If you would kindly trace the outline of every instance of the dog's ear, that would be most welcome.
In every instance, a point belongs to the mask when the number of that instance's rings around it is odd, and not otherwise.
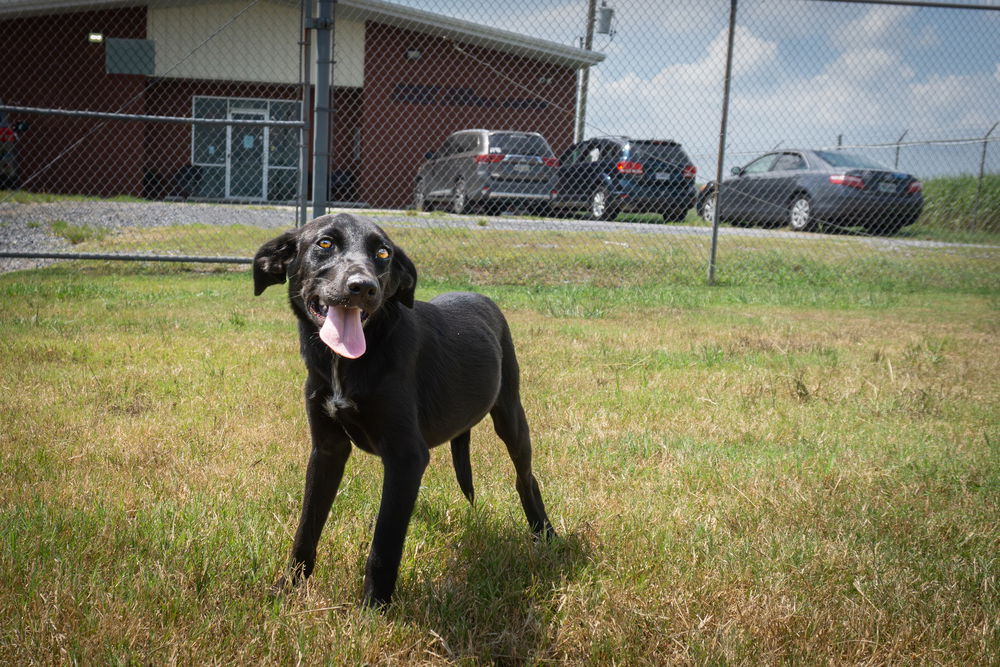
[[[298,237],[301,229],[295,229],[286,232],[262,245],[255,255],[253,262],[254,294],[258,297],[268,286],[285,283],[288,266],[296,256]]]
[[[396,247],[393,256],[391,267],[392,279],[396,287],[394,293],[395,298],[411,309],[414,304],[417,275],[416,267],[401,248]]]

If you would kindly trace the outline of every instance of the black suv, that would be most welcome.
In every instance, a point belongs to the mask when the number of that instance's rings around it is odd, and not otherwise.
[[[669,140],[638,140],[625,137],[597,137],[574,144],[560,157],[560,164],[552,181],[549,204],[552,212],[586,208],[592,219],[613,220],[620,211],[660,213],[666,221],[682,221],[694,204],[696,193],[694,184],[696,169],[680,144]]]

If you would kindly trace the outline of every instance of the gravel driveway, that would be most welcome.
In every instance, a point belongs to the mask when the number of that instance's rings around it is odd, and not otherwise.
[[[236,223],[283,230],[297,223],[297,209],[289,206],[257,206],[172,202],[59,201],[45,203],[22,203],[0,202],[0,252],[73,252],[73,247],[66,239],[51,233],[50,224],[60,220],[114,231],[126,228],[196,224],[220,226]],[[706,237],[712,233],[708,226],[607,222],[582,220],[440,215],[415,215],[394,211],[357,211],[374,217],[380,223],[412,227],[482,228],[485,222],[492,229],[526,231],[624,231],[662,236]],[[978,248],[1000,250],[997,246],[961,244],[893,238],[839,236],[890,250],[898,250],[909,247]],[[829,238],[821,234],[805,234],[785,230],[721,227],[719,236],[804,240]],[[57,260],[45,259],[0,257],[0,273],[45,265]]]
[[[292,207],[270,206],[240,206],[193,203],[165,202],[60,201],[44,203],[0,203],[0,252],[73,252],[73,247],[67,240],[50,232],[50,223],[62,220],[76,225],[102,228],[112,231],[140,227],[147,228],[190,224],[217,225],[246,224],[266,228],[284,229],[296,225],[296,209]],[[31,268],[50,264],[57,260],[0,257],[0,272]]]

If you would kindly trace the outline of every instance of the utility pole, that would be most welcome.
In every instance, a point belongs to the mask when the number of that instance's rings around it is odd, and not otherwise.
[[[587,100],[589,81],[589,66],[582,69],[580,76],[580,98],[578,111],[576,132],[574,142],[582,141],[585,130]],[[588,51],[592,50],[593,37],[594,33],[596,13],[596,6],[597,0],[589,0],[585,35],[583,48]]]
[[[708,275],[708,285],[715,285],[716,265],[719,228],[720,199],[727,130],[734,41],[734,37],[736,24],[737,0],[731,0],[729,18],[727,47],[719,142],[717,157],[715,189],[711,196],[714,196],[714,206]]]

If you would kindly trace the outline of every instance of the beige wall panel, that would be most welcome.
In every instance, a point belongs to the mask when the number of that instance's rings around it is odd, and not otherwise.
[[[247,7],[245,2],[215,2],[184,6],[150,7],[147,16],[147,36],[156,42],[156,75],[163,77],[278,83],[295,83],[299,81],[299,64],[300,14],[298,8],[264,2],[239,15]],[[363,86],[365,26],[360,22],[338,19],[335,28],[335,60],[334,85],[358,87]],[[312,57],[315,64],[315,43]]]

